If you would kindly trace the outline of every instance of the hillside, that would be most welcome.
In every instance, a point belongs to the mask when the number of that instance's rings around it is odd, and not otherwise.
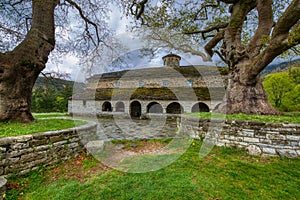
[[[296,59],[296,60],[284,62],[277,64],[272,64],[267,66],[261,73],[262,76],[264,76],[268,74],[273,73],[277,71],[282,71],[290,66],[294,64],[296,64],[300,65],[300,59]]]
[[[39,87],[48,88],[55,88],[56,90],[60,90],[65,87],[67,86],[71,86],[72,87],[74,83],[74,81],[65,80],[56,78],[48,78],[40,76],[37,80],[34,86],[34,90]]]

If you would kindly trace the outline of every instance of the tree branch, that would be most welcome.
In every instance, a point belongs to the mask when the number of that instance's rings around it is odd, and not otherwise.
[[[300,15],[299,16],[300,10],[300,0],[293,0],[286,10],[279,19],[275,26],[272,34],[272,38],[282,37],[280,36],[282,35],[287,35],[290,29],[299,21]]]
[[[182,33],[185,34],[189,35],[193,34],[203,34],[211,32],[216,30],[217,31],[219,32],[221,28],[222,29],[223,29],[227,27],[228,25],[228,23],[221,23],[223,24],[218,24],[212,27],[209,27],[203,30],[191,31],[187,31]]]
[[[239,1],[235,4],[232,7],[232,12],[229,24],[227,28],[225,30],[224,36],[224,40],[222,52],[225,56],[226,62],[229,66],[229,68],[234,67],[235,67],[238,62],[242,59],[246,57],[248,57],[244,46],[242,45],[241,40],[241,36],[243,25],[247,15],[251,10],[255,8],[256,4],[256,0],[249,0],[247,1]]]
[[[300,17],[299,12],[300,14],[300,0],[294,0],[288,7],[279,19],[274,29],[270,42],[269,46],[258,56],[258,58],[253,61],[253,67],[248,71],[250,71],[249,75],[249,79],[252,79],[256,77],[269,63],[273,61],[273,59],[287,50],[299,44],[300,42],[300,23],[299,21]]]
[[[208,19],[207,8],[216,8],[220,6],[220,2],[218,1],[217,0],[217,4],[202,4],[201,8],[196,12],[194,19],[195,21],[200,20],[206,20]],[[198,18],[198,16],[204,9],[205,15],[205,17],[203,18]]]
[[[231,4],[237,3],[241,0],[219,0],[219,1],[224,3]]]
[[[220,32],[219,32],[206,44],[204,48],[205,48],[206,52],[212,57],[214,53],[213,49],[224,37],[224,30]]]
[[[247,49],[247,53],[248,52],[252,54],[250,55],[252,58],[256,56],[260,53],[260,49],[263,47],[264,43],[267,39],[267,38],[270,34],[271,30],[273,26],[273,19],[272,4],[272,0],[258,0],[257,8],[258,14],[258,27],[252,39],[248,45]]]
[[[136,0],[134,0],[131,6],[130,7],[131,14],[135,16],[138,21],[141,17],[142,20],[141,15],[144,13],[145,5],[148,1],[149,0],[142,0],[141,2],[137,3]],[[135,6],[135,11],[134,9]]]
[[[65,1],[69,3],[69,4],[77,9],[81,18],[85,21],[85,26],[86,26],[85,30],[88,36],[94,44],[96,46],[102,42],[103,42],[100,38],[97,24],[93,22],[86,16],[85,15],[82,10],[80,6],[75,2],[72,0],[67,0]],[[96,34],[97,41],[96,43],[90,33],[89,28],[89,24],[93,26],[95,30]]]

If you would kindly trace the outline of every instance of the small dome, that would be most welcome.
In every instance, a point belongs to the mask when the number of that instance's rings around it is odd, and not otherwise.
[[[171,53],[163,57],[162,58],[164,62],[164,66],[171,67],[180,67],[180,63],[181,57],[179,55],[173,54],[171,51]]]

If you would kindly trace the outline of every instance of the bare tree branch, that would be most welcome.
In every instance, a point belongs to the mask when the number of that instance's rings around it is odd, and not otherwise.
[[[144,12],[145,6],[145,4],[149,1],[147,0],[142,0],[142,1],[137,3],[136,0],[134,0],[131,6],[130,7],[131,14],[135,16],[138,21],[141,18],[142,19],[141,17]],[[135,7],[135,11],[134,9]]]
[[[84,14],[82,9],[81,8],[77,3],[72,0],[67,0],[65,1],[69,3],[69,4],[77,9],[79,13],[81,18],[85,21],[85,30],[89,38],[94,44],[96,46],[102,42],[103,42],[100,38],[97,24],[92,21]],[[91,34],[90,33],[89,28],[89,24],[93,26],[95,30],[96,34],[97,42],[95,42]]]
[[[219,1],[224,3],[231,4],[237,3],[241,0],[219,0]]]
[[[207,29],[194,31],[187,31],[182,33],[189,35],[194,34],[202,34],[202,36],[205,40],[205,38],[204,34],[207,33],[214,31],[220,32],[219,31],[221,30],[219,29],[223,29],[227,27],[228,25],[228,23],[221,23],[223,24],[218,24],[214,26],[206,28]]]
[[[217,4],[203,4],[200,9],[196,12],[194,19],[195,21],[200,20],[206,20],[208,19],[207,8],[216,8],[220,6],[220,2],[218,1],[217,0]],[[203,18],[198,18],[198,16],[204,9],[205,15],[205,17]]]

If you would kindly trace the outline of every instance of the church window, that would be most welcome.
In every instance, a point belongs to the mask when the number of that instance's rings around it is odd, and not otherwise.
[[[168,81],[167,80],[163,80],[162,82],[162,86],[165,87],[169,86],[168,85]]]
[[[189,87],[193,87],[193,81],[191,80],[187,80],[187,86]]]
[[[138,83],[138,87],[143,87],[144,83],[143,85],[143,81],[140,80]]]
[[[115,83],[114,81],[114,86],[115,88],[119,88],[120,86],[120,82],[116,81]]]

